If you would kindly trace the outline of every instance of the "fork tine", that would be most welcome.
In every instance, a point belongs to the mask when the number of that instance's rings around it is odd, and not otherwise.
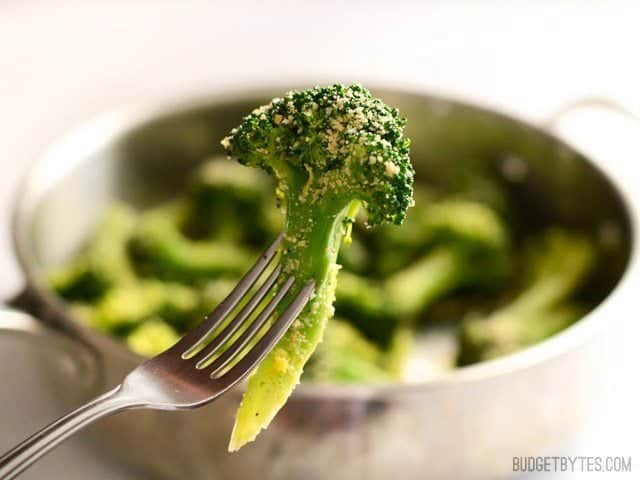
[[[218,357],[212,364],[207,367],[208,371],[213,374],[226,366],[232,360],[236,357],[255,335],[271,316],[275,309],[282,300],[295,281],[294,277],[289,277],[281,288],[250,325],[235,342]],[[203,368],[206,361],[209,356],[207,356],[196,365],[196,368]]]
[[[239,362],[228,371],[218,378],[214,378],[219,384],[222,391],[224,391],[237,383],[247,376],[275,345],[281,338],[302,310],[306,305],[313,294],[315,287],[315,282],[312,280],[305,285],[283,313],[265,334]]]
[[[210,343],[192,357],[188,357],[192,361],[197,361],[199,366],[217,352],[222,345],[241,327],[247,318],[249,318],[266,296],[276,282],[281,271],[282,267],[278,265],[237,315],[230,322],[225,328],[214,337]]]
[[[265,251],[224,300],[206,317],[202,323],[185,335],[182,339],[176,346],[189,346],[186,351],[182,354],[183,358],[191,356],[205,339],[221,324],[249,290],[268,266],[276,254],[278,246],[283,238],[282,232]]]

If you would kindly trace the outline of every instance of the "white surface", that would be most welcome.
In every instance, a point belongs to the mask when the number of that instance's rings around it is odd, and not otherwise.
[[[611,95],[640,107],[640,65],[637,61],[637,47],[640,43],[640,4],[636,1],[535,1],[320,2],[276,2],[144,1],[129,2],[4,0],[0,5],[0,241],[1,295],[17,291],[22,281],[9,249],[9,210],[18,179],[40,148],[70,127],[103,110],[136,101],[277,81],[285,85],[299,79],[318,81],[336,80],[400,84],[469,98],[539,121],[570,98],[592,93]],[[613,371],[611,385],[605,387],[612,408],[600,418],[597,438],[586,438],[576,454],[629,454],[638,445],[637,372]],[[25,478],[132,478],[90,449],[82,448],[80,439],[56,453]],[[606,158],[619,159],[613,167],[628,178],[638,174],[638,155],[633,158],[619,146],[640,144],[640,127],[627,126],[614,136],[599,119],[572,129],[581,146],[606,153]],[[40,403],[35,389],[28,403],[17,405],[10,398],[16,391],[0,386],[0,445],[40,424],[55,412]],[[15,372],[4,360],[0,351],[0,376],[29,379],[33,373],[27,367]],[[633,348],[618,348],[615,353],[629,365],[639,365]],[[635,326],[621,335],[631,345],[640,331]],[[22,424],[10,420],[25,417],[25,411],[34,412]],[[640,454],[635,453],[636,473],[640,467]]]

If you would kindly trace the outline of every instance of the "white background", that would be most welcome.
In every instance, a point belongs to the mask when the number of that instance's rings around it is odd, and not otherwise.
[[[327,1],[290,2],[120,1],[63,1],[1,0],[0,9],[0,293],[4,298],[21,287],[20,275],[9,248],[9,211],[18,181],[32,159],[50,140],[96,113],[128,103],[268,83],[338,80],[396,84],[461,97],[514,113],[535,122],[542,122],[558,107],[576,97],[595,94],[615,97],[632,108],[640,107],[640,3],[636,1],[497,1],[375,1],[349,2]],[[569,451],[583,455],[635,454],[635,476],[640,469],[637,375],[638,358],[632,344],[640,331],[630,320],[614,353],[619,360],[610,385],[603,387],[611,401],[596,421],[595,434],[586,437]],[[638,175],[640,158],[640,127],[605,115],[596,117],[586,114],[564,128],[583,149],[599,154],[617,175],[628,180]],[[0,352],[0,377],[12,380],[0,388],[0,448],[49,419],[57,411],[40,401],[31,369],[9,364]],[[45,460],[23,478],[137,478],[84,445],[82,436]],[[629,316],[637,315],[635,306],[629,306]]]

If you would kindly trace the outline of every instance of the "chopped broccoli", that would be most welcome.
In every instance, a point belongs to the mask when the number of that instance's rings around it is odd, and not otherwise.
[[[156,316],[160,317],[180,330],[186,329],[189,324],[201,319],[206,312],[202,309],[200,297],[197,292],[186,286],[174,283],[166,283],[155,280],[143,280],[122,285],[109,290],[96,306],[94,323],[97,327],[104,331],[117,332],[130,330],[134,326],[147,319]]]
[[[399,322],[406,324],[414,322],[419,314],[435,301],[461,287],[470,286],[486,289],[502,283],[507,277],[510,269],[507,234],[502,222],[490,208],[478,203],[459,200],[448,200],[431,204],[423,209],[418,220],[414,217],[414,230],[419,222],[423,238],[422,243],[430,243],[433,247],[407,267],[398,271],[381,281],[370,280],[348,272],[340,272],[336,295],[336,307],[340,313],[348,318],[369,338],[383,345],[389,342]]]
[[[387,382],[394,379],[384,368],[385,353],[377,346],[363,337],[352,325],[334,317],[327,326],[323,339],[311,359],[308,369],[306,369],[304,378],[319,383],[353,383],[358,382],[370,383]]]
[[[65,299],[77,301],[89,301],[100,297],[107,289],[121,281],[126,281],[135,277],[127,253],[127,242],[134,228],[136,220],[135,214],[131,208],[117,203],[109,209],[94,235],[89,241],[85,249],[67,265],[60,269],[52,272],[49,277],[49,283],[54,290]]]
[[[162,352],[172,346],[178,341],[180,337],[172,327],[166,323],[158,319],[152,319],[140,325],[131,333],[127,336],[126,341],[130,349],[139,354],[146,357],[152,357]]]
[[[390,301],[399,317],[414,315],[438,298],[458,288],[472,285],[477,287],[488,288],[504,280],[509,273],[508,236],[504,224],[494,211],[483,204],[464,200],[448,200],[435,203],[424,209],[424,213],[421,222],[429,234],[434,245],[433,249],[410,266],[394,274],[385,280],[385,287],[390,297]]]
[[[328,323],[323,339],[311,358],[303,378],[317,383],[382,383],[400,380],[403,376],[408,358],[413,350],[414,339],[413,334],[408,328],[398,328],[391,335],[388,347],[384,349],[367,339],[352,325],[348,321],[335,317]]]
[[[463,322],[460,331],[460,345],[459,364],[465,365],[492,358],[518,350],[544,339],[567,327],[582,316],[585,310],[577,306],[563,304],[584,281],[595,261],[595,249],[588,239],[580,235],[557,229],[551,229],[531,245],[527,262],[530,267],[528,272],[529,284],[512,302],[494,312],[486,318],[470,317]]]
[[[352,235],[351,242],[339,251],[338,262],[343,268],[356,272],[363,272],[368,268],[372,260],[367,247],[359,236]]]
[[[385,369],[394,380],[402,380],[405,376],[406,366],[415,348],[416,341],[414,333],[410,328],[404,327],[399,327],[393,334],[390,343],[385,352],[384,363]]]
[[[255,256],[251,251],[224,240],[193,240],[188,238],[180,231],[177,218],[181,205],[170,204],[143,215],[133,234],[130,243],[130,251],[136,267],[142,274],[166,280],[191,283],[223,274],[233,275],[242,273],[250,266],[251,258]]]
[[[238,411],[229,450],[236,450],[256,437],[260,430],[268,425],[298,383],[304,365],[321,339],[326,322],[332,315],[337,272],[336,258],[348,222],[353,219],[360,205],[366,207],[368,224],[401,223],[412,200],[413,169],[409,159],[409,140],[403,137],[404,119],[362,87],[334,85],[329,87],[290,92],[253,112],[221,142],[229,154],[244,164],[260,167],[273,174],[278,181],[277,196],[286,206],[286,220],[281,259],[284,274],[295,276],[298,288],[312,279],[315,283],[315,295],[273,352],[266,357],[249,380],[248,386]]]
[[[186,198],[186,210],[182,222],[182,229],[189,238],[196,239],[216,239],[236,243],[250,244],[262,249],[265,239],[271,238],[282,230],[283,224],[282,215],[274,208],[273,189],[273,181],[266,173],[253,169],[245,168],[236,162],[223,158],[216,158],[207,162],[196,172]]]

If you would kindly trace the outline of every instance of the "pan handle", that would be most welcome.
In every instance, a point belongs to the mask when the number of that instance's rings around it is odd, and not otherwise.
[[[610,97],[598,96],[588,96],[575,99],[566,103],[556,110],[543,122],[543,126],[550,130],[556,130],[559,123],[566,115],[575,111],[586,108],[601,108],[622,114],[636,120],[640,121],[640,112],[632,109],[628,106]]]
[[[88,347],[61,331],[45,324],[26,312],[3,305],[0,309],[0,336],[10,335],[19,340],[29,342],[35,348],[50,351],[70,378],[82,383],[84,387],[89,388],[96,382],[99,371],[98,366],[98,360]]]
[[[585,153],[603,169],[625,198],[634,199],[640,187],[640,180],[636,173],[637,158],[640,153],[640,142],[638,142],[638,132],[640,125],[640,111],[626,103],[604,96],[587,96],[567,102],[548,117],[541,126],[548,131],[560,137],[578,151]],[[630,213],[640,221],[640,211],[635,202],[626,202]]]

